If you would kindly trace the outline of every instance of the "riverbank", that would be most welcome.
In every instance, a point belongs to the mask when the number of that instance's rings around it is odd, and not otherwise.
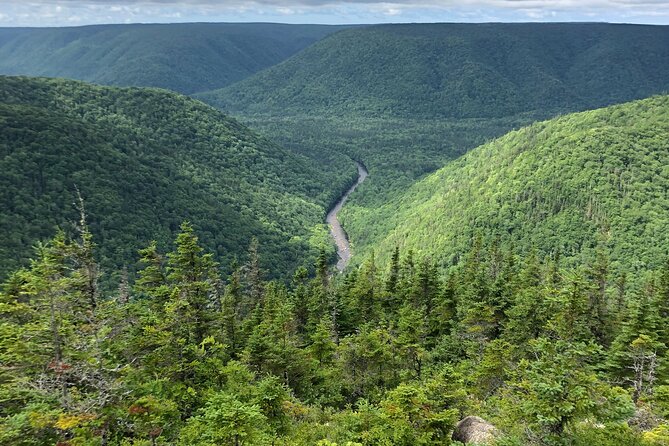
[[[335,204],[330,210],[325,218],[329,226],[331,236],[335,242],[339,259],[336,266],[339,271],[343,271],[348,264],[352,255],[348,238],[346,233],[338,220],[337,215],[350,195],[368,176],[368,171],[362,164],[356,161],[358,172],[358,178],[356,182]]]

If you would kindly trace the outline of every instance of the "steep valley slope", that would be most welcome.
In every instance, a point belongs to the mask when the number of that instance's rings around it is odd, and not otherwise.
[[[453,265],[468,250],[473,238],[480,233],[486,242],[508,247],[512,244],[520,252],[538,251],[542,255],[560,256],[565,261],[574,265],[587,264],[600,248],[609,256],[614,270],[631,272],[646,268],[659,268],[669,253],[669,102],[669,95],[655,97],[606,108],[567,115],[520,129],[479,147],[418,182],[404,193],[385,205],[379,213],[386,217],[386,236],[374,246],[377,256],[388,259],[397,245],[403,251],[413,250],[417,255],[429,255],[443,266]]]
[[[4,235],[0,241],[0,276],[23,263],[36,242],[54,236],[57,225],[67,230],[77,214],[73,206],[77,188],[83,196],[104,267],[133,267],[139,249],[155,238],[163,248],[169,244],[182,221],[189,220],[195,225],[206,247],[217,254],[217,258],[225,267],[235,258],[242,260],[253,236],[258,237],[265,265],[287,273],[315,256],[317,247],[327,242],[327,231],[322,222],[326,207],[337,198],[337,183],[343,188],[348,181],[347,173],[323,168],[308,158],[293,153],[255,134],[242,125],[203,103],[165,90],[130,88],[100,87],[80,82],[40,78],[0,77],[0,230]]]

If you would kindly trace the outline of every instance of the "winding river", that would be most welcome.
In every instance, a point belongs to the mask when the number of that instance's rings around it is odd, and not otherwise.
[[[329,225],[331,235],[336,245],[339,259],[336,266],[339,271],[343,271],[348,264],[351,257],[351,252],[349,240],[337,217],[337,215],[352,192],[365,180],[368,175],[367,169],[360,163],[356,161],[358,172],[358,177],[357,181],[335,204],[330,210],[326,217],[326,221]]]

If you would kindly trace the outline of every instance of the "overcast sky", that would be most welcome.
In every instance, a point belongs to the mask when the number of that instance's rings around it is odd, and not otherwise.
[[[420,0],[373,1],[369,0],[96,0],[0,0],[0,26],[59,26],[107,23],[191,22],[196,21],[223,22],[244,22],[253,21],[295,23],[326,23],[331,24],[354,23],[411,22],[568,21],[597,21],[660,24],[669,24],[669,0]]]

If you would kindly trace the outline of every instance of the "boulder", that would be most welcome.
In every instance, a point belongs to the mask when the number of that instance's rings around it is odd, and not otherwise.
[[[497,430],[493,425],[481,418],[476,416],[467,416],[457,424],[453,433],[452,438],[453,440],[468,444],[486,445],[493,444],[498,434]]]

